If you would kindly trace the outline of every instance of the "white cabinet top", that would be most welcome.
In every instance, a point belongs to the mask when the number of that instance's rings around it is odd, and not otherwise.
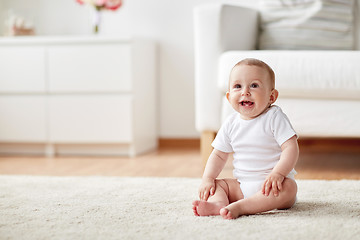
[[[0,37],[0,46],[13,45],[36,45],[41,44],[41,45],[64,44],[72,44],[76,43],[83,44],[106,43],[125,43],[123,44],[131,43],[135,38],[128,37],[124,38],[125,37],[107,36],[82,36],[28,36],[6,37]]]

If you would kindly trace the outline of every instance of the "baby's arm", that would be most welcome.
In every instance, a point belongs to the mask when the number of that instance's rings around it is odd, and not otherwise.
[[[199,189],[199,198],[202,200],[207,201],[208,198],[215,193],[215,180],[216,178],[220,173],[224,167],[228,157],[229,153],[227,153],[214,149],[211,154],[207,162],[202,179],[202,182]]]
[[[276,165],[272,171],[267,177],[263,185],[262,189],[263,195],[264,193],[267,197],[272,189],[274,196],[278,196],[278,192],[282,190],[282,183],[286,177],[295,166],[298,159],[299,154],[299,150],[296,136],[293,137],[284,142],[281,147],[282,151],[279,162]]]

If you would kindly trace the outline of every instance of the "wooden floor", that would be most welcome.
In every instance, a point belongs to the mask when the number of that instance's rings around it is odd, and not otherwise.
[[[140,156],[134,158],[120,157],[59,157],[49,158],[38,156],[0,156],[0,174],[5,175],[41,175],[64,176],[90,176],[94,175],[109,176],[144,176],[167,177],[201,177],[203,169],[197,144],[193,147],[188,144],[180,144],[182,147],[171,145],[161,144],[159,150]],[[298,172],[297,179],[356,179],[360,180],[360,146],[359,141],[337,142],[315,141],[312,140],[300,142],[300,157],[296,169]],[[232,168],[230,160],[219,177],[232,177]]]

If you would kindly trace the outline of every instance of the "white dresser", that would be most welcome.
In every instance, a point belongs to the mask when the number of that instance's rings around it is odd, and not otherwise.
[[[51,156],[57,154],[84,155],[127,155],[131,156],[157,148],[157,124],[156,117],[157,113],[156,48],[154,43],[148,40],[140,39],[127,39],[108,37],[25,37],[23,38],[0,38],[0,153],[32,154],[44,154]]]

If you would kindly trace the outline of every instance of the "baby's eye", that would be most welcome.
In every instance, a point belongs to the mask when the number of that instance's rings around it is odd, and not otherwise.
[[[234,86],[235,89],[240,89],[241,87],[241,85],[239,84],[237,84],[235,85]]]
[[[254,84],[251,84],[250,88],[251,87],[252,88],[256,88],[260,86],[256,83],[252,83]]]

